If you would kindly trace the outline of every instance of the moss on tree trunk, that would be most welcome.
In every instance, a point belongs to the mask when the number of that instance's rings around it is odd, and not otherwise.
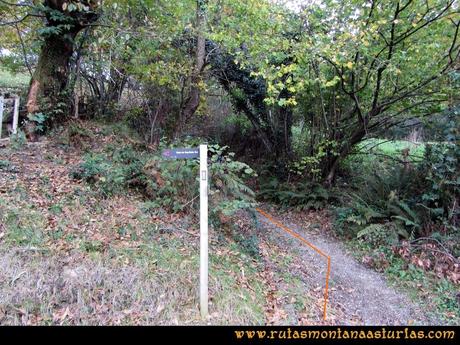
[[[27,102],[27,109],[29,113],[35,113],[41,111],[45,108],[55,105],[58,100],[61,96],[67,85],[69,74],[69,67],[70,59],[73,53],[73,42],[80,29],[75,29],[59,36],[52,36],[46,39],[42,47],[37,66],[35,70],[31,82]]]
[[[75,39],[80,31],[95,21],[99,16],[98,9],[101,2],[94,0],[83,0],[79,1],[80,4],[86,6],[86,10],[70,10],[66,0],[44,0],[42,6],[41,11],[46,20],[46,34],[43,35],[44,39],[36,69],[33,74],[29,90],[27,101],[27,109],[29,113],[45,112],[56,107],[58,101],[62,98],[63,92],[66,88],[68,84],[70,65],[71,58],[74,52],[75,44],[74,46]]]

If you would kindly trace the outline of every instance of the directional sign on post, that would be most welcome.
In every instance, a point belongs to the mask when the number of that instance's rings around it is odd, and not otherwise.
[[[202,319],[206,319],[208,312],[208,178],[207,155],[207,145],[200,145],[200,307]]]
[[[163,157],[171,159],[185,159],[198,158],[200,153],[199,149],[195,148],[177,148],[175,149],[168,149],[163,151],[162,153]]]
[[[185,159],[200,158],[200,169],[199,174],[200,188],[199,186],[200,194],[200,291],[200,308],[202,319],[206,319],[208,315],[208,182],[207,151],[207,145],[200,145],[199,149],[197,148],[185,148],[167,149],[162,152],[162,157],[169,159]]]

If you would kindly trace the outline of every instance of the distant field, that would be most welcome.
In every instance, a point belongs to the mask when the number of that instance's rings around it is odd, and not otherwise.
[[[412,160],[418,160],[423,158],[425,147],[424,143],[417,144],[412,142],[401,140],[397,140],[389,141],[385,139],[369,139],[359,144],[359,151],[363,153],[369,153],[379,155],[385,155],[393,157],[401,157],[403,149],[409,149],[409,155]]]
[[[27,84],[28,86],[30,80],[30,76],[26,73],[19,73],[15,74],[3,69],[0,66],[0,88],[3,87],[3,88],[8,87],[18,88],[27,87]]]

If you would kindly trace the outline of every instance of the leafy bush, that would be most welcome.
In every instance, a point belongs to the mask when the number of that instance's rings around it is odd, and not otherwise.
[[[291,163],[289,171],[292,173],[312,179],[313,181],[320,182],[322,179],[323,169],[325,168],[325,164],[329,157],[334,156],[338,156],[338,142],[336,141],[325,140],[320,142],[315,148],[315,152],[313,155],[305,156],[301,156],[298,160]]]
[[[37,133],[44,133],[45,129],[45,125],[47,118],[45,114],[41,113],[36,113],[32,114],[29,114],[28,117],[29,121],[33,122],[34,124],[34,128]]]
[[[247,179],[257,176],[256,172],[245,163],[234,160],[235,154],[231,152],[226,154],[227,146],[221,147],[218,145],[211,145],[207,148],[211,153],[211,163],[209,169],[211,183],[210,190],[212,196],[214,211],[220,211],[227,216],[233,215],[237,210],[250,208],[254,206],[255,193],[244,183]]]
[[[333,195],[326,189],[322,186],[318,184],[306,182],[302,183],[282,183],[273,177],[261,185],[258,195],[259,199],[276,203],[285,207],[295,207],[299,209],[320,209],[324,207],[333,200]]]
[[[184,211],[188,208],[198,208],[199,184],[199,163],[198,159],[176,160],[169,160],[162,158],[159,151],[153,155],[141,150],[137,150],[132,146],[108,145],[103,153],[93,153],[86,155],[83,162],[72,170],[71,174],[73,178],[83,180],[94,185],[105,197],[132,190],[142,193],[150,202],[150,207],[165,208],[169,211],[174,212]],[[221,147],[217,145],[209,145],[209,151],[211,155],[209,167],[210,183],[210,205],[211,215],[221,213],[226,216],[231,216],[236,210],[253,207],[254,192],[244,184],[245,179],[255,175],[254,171],[244,163],[233,160],[234,153],[225,154],[227,147]],[[187,145],[196,146],[195,142],[181,143],[181,146]]]
[[[421,163],[420,170],[426,175],[425,180],[427,187],[421,196],[421,204],[425,210],[424,217],[443,224],[447,229],[454,230],[458,224],[460,191],[460,179],[459,175],[460,167],[460,149],[455,142],[450,142],[438,145],[427,145],[423,162]]]
[[[14,150],[19,150],[25,146],[27,142],[27,139],[25,133],[20,129],[18,129],[16,134],[11,134],[10,140],[11,148]]]
[[[133,180],[141,175],[142,160],[137,157],[132,149],[128,147],[115,151],[125,151],[124,154],[131,154],[133,160],[129,163],[116,158],[112,159],[102,154],[87,154],[83,160],[85,161],[71,171],[71,176],[76,179],[80,179],[95,185],[104,197],[108,197],[126,190],[131,187],[135,187]]]
[[[356,236],[361,230],[374,224],[381,224],[380,231],[387,230],[387,234],[391,239],[396,235],[402,238],[412,238],[418,236],[423,228],[423,223],[420,213],[420,206],[417,199],[418,189],[424,177],[417,171],[406,170],[403,166],[397,166],[390,169],[383,169],[373,174],[362,176],[357,191],[350,192],[343,196],[342,204],[347,206],[336,209],[336,228],[347,235]],[[368,230],[377,228],[370,227]]]
[[[357,238],[363,238],[369,243],[377,247],[381,245],[391,245],[396,244],[399,240],[399,236],[407,237],[407,232],[403,229],[399,227],[393,222],[388,222],[384,224],[371,224],[367,226],[363,229],[357,233]]]
[[[245,183],[246,179],[256,174],[247,164],[233,160],[234,153],[224,153],[229,147],[216,145],[209,145],[208,150],[211,156],[208,165],[210,181],[210,205],[211,217],[221,214],[225,216],[232,216],[236,210],[253,207],[254,193]],[[166,160],[160,157],[155,157],[148,165],[154,169],[157,182],[153,185],[156,190],[158,204],[174,211],[181,211],[188,207],[198,207],[197,199],[199,195],[199,176],[199,160]],[[194,142],[188,145],[193,146]]]
[[[236,242],[241,248],[243,252],[256,259],[260,259],[259,246],[259,240],[257,236],[253,234],[248,236],[244,236],[238,233],[233,235]]]
[[[399,237],[408,239],[431,235],[433,233],[458,233],[458,227],[460,184],[459,172],[460,156],[460,148],[456,145],[458,128],[454,125],[446,134],[446,142],[434,144],[427,144],[424,151],[424,159],[418,164],[397,164],[399,163],[375,165],[372,173],[368,172],[359,177],[355,177],[354,186],[355,191],[350,192],[343,197],[342,204],[347,206],[336,209],[336,227],[340,233],[354,236],[367,234],[386,233],[389,238]]]

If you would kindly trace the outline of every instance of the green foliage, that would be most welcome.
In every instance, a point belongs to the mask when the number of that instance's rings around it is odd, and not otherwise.
[[[383,245],[391,245],[396,244],[399,240],[400,236],[407,238],[407,233],[396,224],[391,222],[389,222],[384,224],[376,223],[368,225],[357,233],[357,239],[363,239],[372,245],[377,247]]]
[[[80,25],[86,17],[90,17],[93,12],[100,4],[91,0],[71,0],[65,1],[61,0],[53,3],[46,1],[37,3],[32,6],[33,10],[39,13],[47,18],[50,24],[37,29],[37,33],[44,38],[61,35],[76,25]],[[80,18],[81,22],[78,21]]]
[[[247,164],[233,160],[234,153],[225,153],[228,148],[217,145],[209,145],[208,149],[211,157],[209,165],[210,189],[210,202],[211,218],[220,213],[230,217],[238,210],[252,207],[254,194],[251,189],[246,186],[244,180],[256,174]],[[149,162],[162,175],[153,186],[157,195],[156,200],[160,206],[168,208],[175,212],[182,211],[187,207],[197,208],[198,204],[197,200],[198,196],[198,173],[199,167],[198,160],[167,160],[161,157],[157,157]],[[192,142],[178,143],[182,146],[197,146],[199,139]]]
[[[154,199],[158,206],[174,212],[184,211],[189,206],[195,210],[198,204],[197,198],[199,194],[198,187],[199,164],[197,160],[187,159],[169,160],[165,159],[160,156],[157,156],[149,161],[151,167],[152,175],[158,176],[152,185]]]
[[[343,198],[342,203],[348,206],[336,209],[336,228],[341,233],[349,236],[353,236],[377,230],[382,232],[386,230],[389,237],[393,240],[397,236],[403,238],[411,238],[420,234],[423,226],[422,221],[417,211],[419,207],[415,198],[419,184],[423,180],[423,176],[416,171],[408,170],[401,166],[386,170],[382,166],[380,171],[362,176],[355,183],[359,188],[356,192],[348,193]],[[375,228],[373,224],[379,224]]]
[[[202,73],[200,89],[207,92],[211,76],[219,81],[239,113],[247,116],[246,121],[231,120],[243,128],[254,125],[267,146],[282,151],[275,154],[290,156],[289,136],[292,125],[305,130],[296,148],[291,168],[295,172],[314,179],[333,179],[335,163],[348,155],[351,148],[367,136],[383,131],[410,118],[419,118],[445,110],[458,88],[458,77],[452,68],[458,54],[458,45],[454,41],[457,23],[451,19],[458,11],[455,2],[435,0],[428,5],[415,1],[402,5],[396,1],[385,0],[370,4],[350,0],[313,2],[295,10],[283,3],[266,0],[226,0],[210,2],[205,6],[206,20],[202,33],[206,40],[207,73]],[[123,106],[123,111],[151,143],[157,143],[160,136],[177,134],[175,129],[186,127],[191,120],[181,118],[181,108],[190,95],[190,80],[195,67],[194,41],[199,30],[196,26],[196,2],[186,1],[161,2],[155,1],[94,1],[62,0],[36,2],[31,6],[15,6],[4,3],[1,10],[6,22],[24,18],[15,29],[13,25],[3,25],[0,51],[13,52],[16,61],[28,61],[38,53],[37,35],[44,37],[65,35],[69,28],[77,23],[86,28],[97,17],[101,21],[71,42],[80,47],[81,62],[78,67],[73,57],[68,71],[80,71],[81,92],[91,97],[96,111],[112,116]],[[128,78],[132,102],[118,102],[117,95],[121,94]],[[70,98],[66,98],[66,107],[57,106],[54,99],[50,111],[57,109],[67,115]],[[62,117],[45,111],[46,122],[52,122]],[[74,88],[76,77],[70,77],[69,88]],[[36,20],[35,16],[44,17],[46,21]],[[204,104],[205,92],[201,96]]]
[[[146,177],[143,173],[144,160],[141,153],[137,152],[130,145],[119,149],[113,146],[107,148],[106,152],[102,153],[91,153],[86,155],[83,162],[72,170],[71,175],[73,178],[83,180],[96,186],[104,197],[109,197],[116,194],[125,192],[131,188],[145,187],[146,181]]]
[[[119,148],[120,145],[107,146],[103,153],[90,153],[86,155],[83,162],[72,170],[71,174],[73,178],[83,180],[95,186],[105,198],[120,193],[124,193],[130,190],[139,192],[149,199],[149,209],[162,208],[172,212],[187,211],[188,208],[196,209],[198,207],[199,185],[199,163],[197,159],[169,160],[162,157],[159,152],[153,155],[136,149],[129,145]],[[211,155],[209,167],[210,183],[210,204],[211,216],[218,213],[231,217],[237,210],[251,208],[254,204],[254,192],[244,184],[245,179],[256,174],[247,164],[233,160],[234,153],[225,153],[227,147],[221,147],[217,145],[209,145],[209,151]],[[196,145],[198,140],[189,141],[176,144],[181,146]]]
[[[244,236],[240,233],[236,233],[235,235],[234,233],[234,239],[238,244],[242,250],[242,251],[246,253],[250,256],[256,259],[260,259],[259,246],[259,241],[257,236],[253,234],[249,236]]]
[[[14,150],[18,150],[22,148],[26,145],[27,141],[27,139],[24,132],[20,129],[18,129],[16,134],[11,134],[10,140],[11,148]]]
[[[301,175],[307,178],[310,178],[316,181],[320,182],[325,164],[324,160],[330,157],[335,157],[339,155],[338,148],[338,143],[335,141],[326,140],[319,143],[315,148],[315,154],[308,156],[303,156],[298,160],[292,163],[291,164],[290,171],[298,175]]]
[[[36,113],[32,114],[29,114],[28,119],[34,123],[35,125],[34,127],[36,132],[39,133],[44,133],[45,129],[45,125],[47,118],[45,114],[41,113]]]
[[[247,132],[251,129],[251,124],[249,120],[245,117],[239,114],[232,113],[225,117],[223,124],[225,126],[233,126],[237,127],[240,131]]]
[[[371,171],[361,168],[362,174],[358,176],[354,176],[352,180],[356,190],[345,195],[342,203],[347,206],[336,209],[336,228],[340,233],[351,236],[367,234],[371,231],[387,231],[388,237],[395,233],[401,238],[413,238],[429,235],[433,233],[458,233],[458,229],[460,186],[459,173],[460,151],[457,144],[458,138],[458,125],[454,121],[446,131],[446,142],[425,145],[423,159],[418,163],[405,162],[401,164],[390,160],[380,164],[376,161],[366,163],[372,165]],[[392,230],[388,230],[388,224],[392,224]]]
[[[20,89],[26,88],[30,81],[30,76],[27,74],[22,72],[14,73],[11,72],[7,70],[3,67],[1,67],[0,70],[0,88],[2,87],[15,88],[22,88]]]
[[[238,209],[248,209],[253,207],[255,194],[245,183],[247,179],[257,176],[256,172],[245,163],[234,160],[235,153],[226,153],[229,147],[225,146],[221,147],[218,145],[209,145],[208,149],[211,154],[211,160],[209,168],[209,172],[211,181],[210,192],[215,200],[220,200],[214,207],[215,212],[221,211],[224,215],[229,216],[233,215]]]
[[[258,195],[259,199],[276,203],[285,207],[294,207],[298,209],[319,209],[323,208],[334,200],[333,194],[328,190],[319,184],[308,182],[304,182],[290,183],[286,182],[282,183],[273,177],[261,185]]]
[[[104,172],[104,170],[108,168],[108,165],[104,166],[102,158],[91,157],[93,156],[86,156],[83,163],[82,163],[71,171],[71,177],[78,180],[84,180],[88,182],[94,183],[98,175]]]
[[[425,175],[426,189],[422,192],[420,204],[425,208],[426,216],[440,222],[449,229],[454,230],[458,223],[460,211],[458,203],[460,196],[460,179],[459,175],[460,167],[460,149],[456,141],[435,145],[427,145],[423,162],[421,164],[420,169]]]
[[[42,135],[52,129],[52,128],[68,119],[69,109],[69,105],[67,100],[68,94],[66,91],[60,93],[59,99],[50,100],[45,98],[39,100],[41,112],[27,114],[27,118],[22,125],[27,125],[27,123],[33,123],[32,127],[35,133]],[[69,133],[75,128],[76,124],[68,123]]]

